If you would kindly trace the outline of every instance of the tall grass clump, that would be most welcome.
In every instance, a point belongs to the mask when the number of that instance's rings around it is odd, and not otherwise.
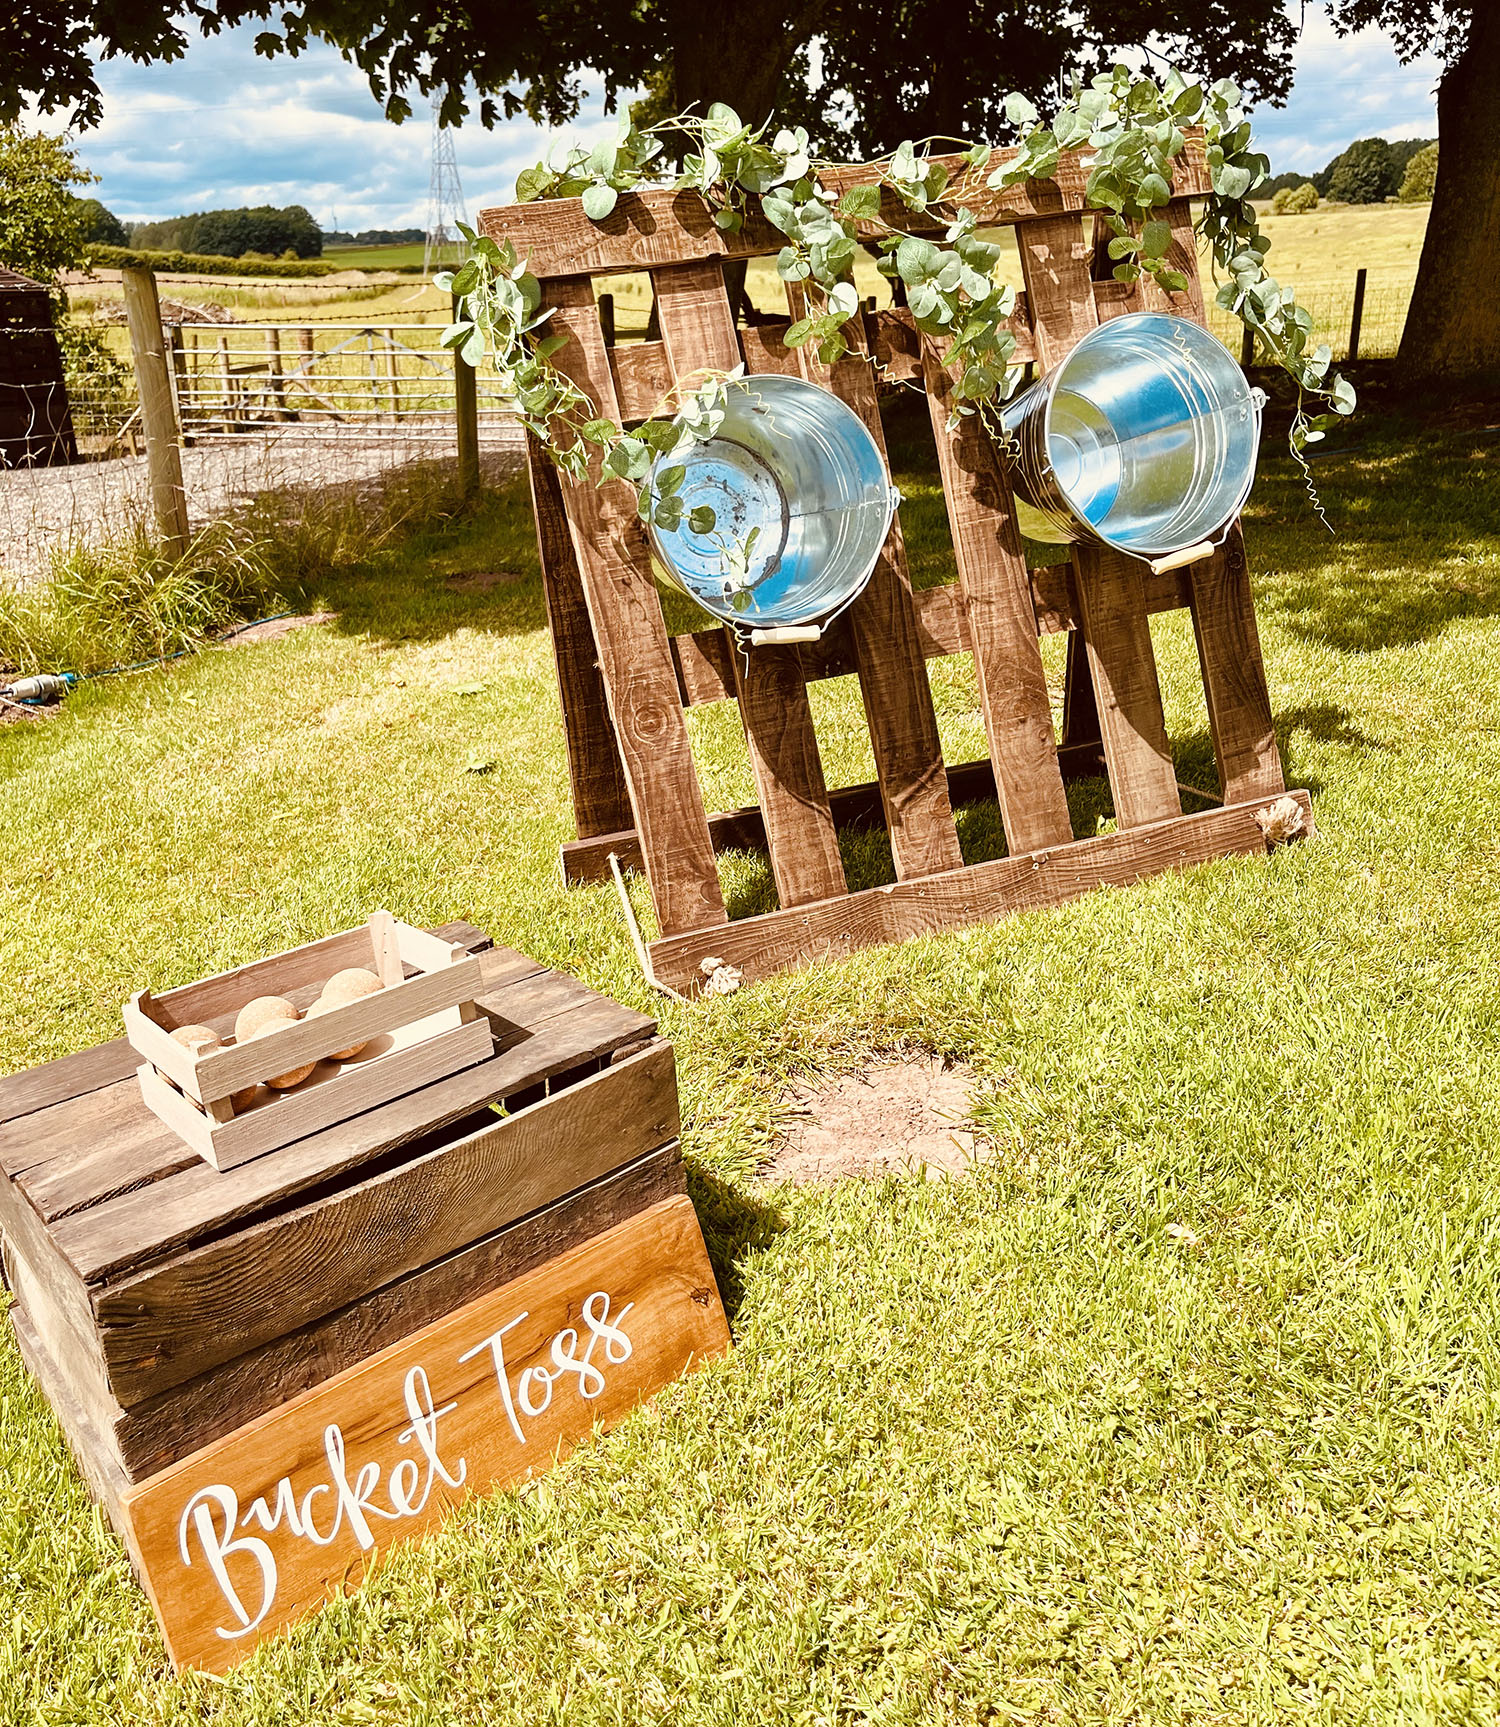
[[[188,652],[238,621],[325,598],[329,579],[377,564],[411,537],[431,530],[466,508],[453,491],[451,465],[424,462],[364,485],[266,490],[236,512],[202,527],[181,558],[171,558],[139,517],[104,544],[76,543],[54,552],[46,578],[28,588],[0,588],[0,673],[73,672],[86,675]]]

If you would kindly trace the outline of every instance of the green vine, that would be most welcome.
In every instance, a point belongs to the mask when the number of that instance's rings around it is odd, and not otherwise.
[[[1172,170],[1192,128],[1202,130],[1211,186],[1197,230],[1208,240],[1217,280],[1217,301],[1250,328],[1299,389],[1290,442],[1296,456],[1356,404],[1353,388],[1330,368],[1330,348],[1311,345],[1311,316],[1266,269],[1268,247],[1250,199],[1270,174],[1267,157],[1255,151],[1238,89],[1229,79],[1205,88],[1170,70],[1162,81],[1119,65],[1075,91],[1047,127],[1027,98],[1012,93],[1004,105],[1021,138],[1019,153],[989,173],[990,147],[958,140],[911,140],[872,165],[876,178],[835,196],[823,183],[835,165],[812,156],[805,130],[749,126],[724,103],[640,131],[626,121],[613,142],[558,151],[518,177],[518,200],[579,196],[590,220],[605,220],[621,193],[661,179],[659,162],[670,136],[684,162],[674,186],[700,192],[721,231],[736,232],[754,208],[785,237],[776,268],[805,302],[784,336],[789,348],[811,343],[826,364],[850,351],[847,327],[860,310],[852,272],[862,235],[873,229],[880,273],[902,284],[916,328],[947,344],[942,361],[956,372],[953,419],[976,413],[997,434],[1000,406],[1014,390],[1013,288],[994,280],[1000,249],[979,236],[980,217],[962,197],[981,180],[993,190],[1054,177],[1064,150],[1083,149],[1090,170],[1084,200],[1108,225],[1114,277],[1127,283],[1149,274],[1169,294],[1188,285],[1171,258],[1173,231],[1161,213],[1172,197]],[[460,270],[436,278],[463,301],[464,313],[442,337],[476,367],[488,354],[504,391],[565,472],[584,477],[592,448],[602,452],[599,478],[620,477],[636,487],[641,515],[669,531],[681,524],[681,465],[668,461],[648,484],[656,460],[714,436],[739,373],[713,378],[631,433],[600,415],[584,391],[551,362],[564,339],[546,334],[539,286],[511,245],[464,231],[472,253]],[[906,211],[946,223],[942,241],[908,231],[890,218],[886,189]],[[960,147],[958,178],[930,153],[937,144]],[[692,511],[688,526],[699,535],[713,532],[712,511]],[[1321,399],[1327,411],[1309,415],[1307,398]]]

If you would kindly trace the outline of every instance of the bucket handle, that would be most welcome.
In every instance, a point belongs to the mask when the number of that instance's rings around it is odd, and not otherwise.
[[[817,624],[796,626],[782,626],[751,630],[747,638],[752,647],[812,642],[818,641],[824,632],[822,626]]]
[[[1159,576],[1210,558],[1226,538],[1232,523],[1228,523],[1216,540],[1206,540],[1156,559],[1146,559],[1149,570]],[[1252,387],[1249,393],[1255,419],[1258,444],[1264,407],[1268,400],[1267,393],[1258,387]]]

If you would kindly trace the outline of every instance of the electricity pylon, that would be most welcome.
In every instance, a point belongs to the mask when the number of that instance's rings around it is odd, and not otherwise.
[[[423,266],[423,275],[430,277],[435,270],[457,260],[462,244],[455,224],[468,221],[451,131],[442,124],[440,117],[440,96],[434,96],[432,107],[432,138],[428,209]]]

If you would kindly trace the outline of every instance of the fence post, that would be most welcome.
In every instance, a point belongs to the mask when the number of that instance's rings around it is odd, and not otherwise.
[[[469,497],[477,491],[480,484],[477,415],[477,380],[475,370],[463,359],[460,349],[454,348],[454,365],[458,471],[461,496]],[[460,314],[459,296],[453,296],[453,321],[458,321]]]
[[[267,329],[267,362],[271,397],[278,412],[278,418],[285,420],[293,417],[287,413],[284,375],[279,328],[270,325]]]
[[[1358,358],[1363,310],[1366,289],[1367,268],[1360,268],[1357,272],[1355,286],[1346,364],[1353,364]]]
[[[1240,362],[1242,369],[1247,370],[1254,364],[1255,353],[1255,336],[1252,328],[1247,324],[1242,331]]]
[[[173,400],[172,383],[154,273],[147,267],[128,266],[121,270],[135,371],[137,375],[154,511],[168,552],[174,559],[184,556],[188,547],[189,529],[181,459],[180,435]]]
[[[598,297],[599,316],[606,348],[613,348],[616,344],[615,300],[612,293],[601,293]]]

